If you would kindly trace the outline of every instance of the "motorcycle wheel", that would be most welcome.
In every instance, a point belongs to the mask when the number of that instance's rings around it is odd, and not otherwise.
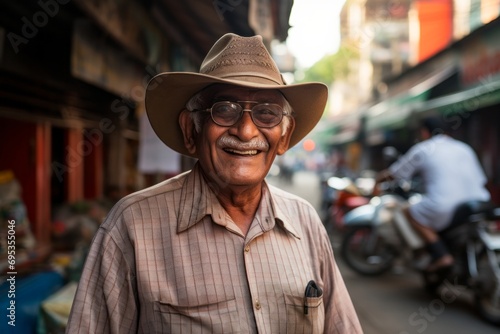
[[[443,277],[438,273],[429,272],[423,271],[422,274],[423,282],[425,291],[430,294],[435,296],[438,292],[438,290],[441,285],[443,281]]]
[[[488,322],[497,326],[500,326],[500,282],[496,277],[488,261],[487,253],[483,252],[478,260],[478,283],[476,287],[475,298],[476,309],[477,309],[481,317]],[[500,252],[496,252],[497,268],[500,268]]]
[[[375,276],[383,274],[392,268],[396,255],[395,250],[389,245],[385,241],[382,237],[378,235],[372,227],[367,226],[363,227],[358,227],[347,231],[343,238],[341,246],[341,257],[348,266],[356,272],[362,275],[369,276]]]

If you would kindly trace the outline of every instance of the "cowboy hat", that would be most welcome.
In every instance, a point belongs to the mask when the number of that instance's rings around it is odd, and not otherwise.
[[[258,89],[271,89],[280,91],[285,97],[292,107],[296,125],[290,141],[290,147],[294,146],[312,130],[322,116],[326,103],[328,93],[326,85],[319,83],[306,83],[291,85],[286,85],[275,63],[263,43],[261,36],[243,37],[228,32],[216,42],[208,53],[201,65],[199,73],[183,72],[167,72],[156,75],[148,84],[145,97],[146,111],[152,127],[160,139],[169,147],[182,154],[192,156],[185,147],[181,130],[178,121],[179,115],[190,98],[198,92],[213,84],[225,84]]]

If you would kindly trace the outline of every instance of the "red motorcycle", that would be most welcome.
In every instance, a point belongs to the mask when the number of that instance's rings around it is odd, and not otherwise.
[[[325,225],[330,228],[341,231],[344,226],[344,218],[345,214],[356,208],[369,203],[374,183],[374,179],[370,177],[363,177],[359,178],[354,181],[346,176],[342,178],[333,176],[328,179],[327,183],[328,187],[332,188],[335,192],[332,203],[329,207],[326,216]]]

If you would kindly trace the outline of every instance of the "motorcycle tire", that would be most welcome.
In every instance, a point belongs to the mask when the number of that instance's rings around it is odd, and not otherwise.
[[[475,288],[475,304],[481,318],[492,324],[500,327],[500,293],[498,292],[500,288],[500,283],[491,268],[488,262],[487,254],[483,251],[478,260],[478,275],[479,277],[477,286]],[[500,252],[496,252],[497,266],[500,267]]]
[[[387,244],[383,238],[379,236],[373,228],[368,226],[354,228],[347,231],[342,239],[341,248],[341,257],[348,267],[360,274],[366,276],[377,276],[383,274],[393,267],[393,263],[397,256],[396,252],[391,245]]]
[[[438,273],[422,271],[422,275],[424,288],[427,293],[431,295],[436,295],[438,294],[438,290],[441,285],[443,282],[443,276]]]

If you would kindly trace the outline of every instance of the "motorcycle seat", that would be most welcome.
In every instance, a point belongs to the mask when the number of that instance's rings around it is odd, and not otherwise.
[[[493,203],[489,201],[479,201],[475,200],[465,202],[457,206],[449,226],[440,232],[441,235],[459,226],[469,223],[480,221],[485,219],[490,216],[492,211],[494,207]]]

